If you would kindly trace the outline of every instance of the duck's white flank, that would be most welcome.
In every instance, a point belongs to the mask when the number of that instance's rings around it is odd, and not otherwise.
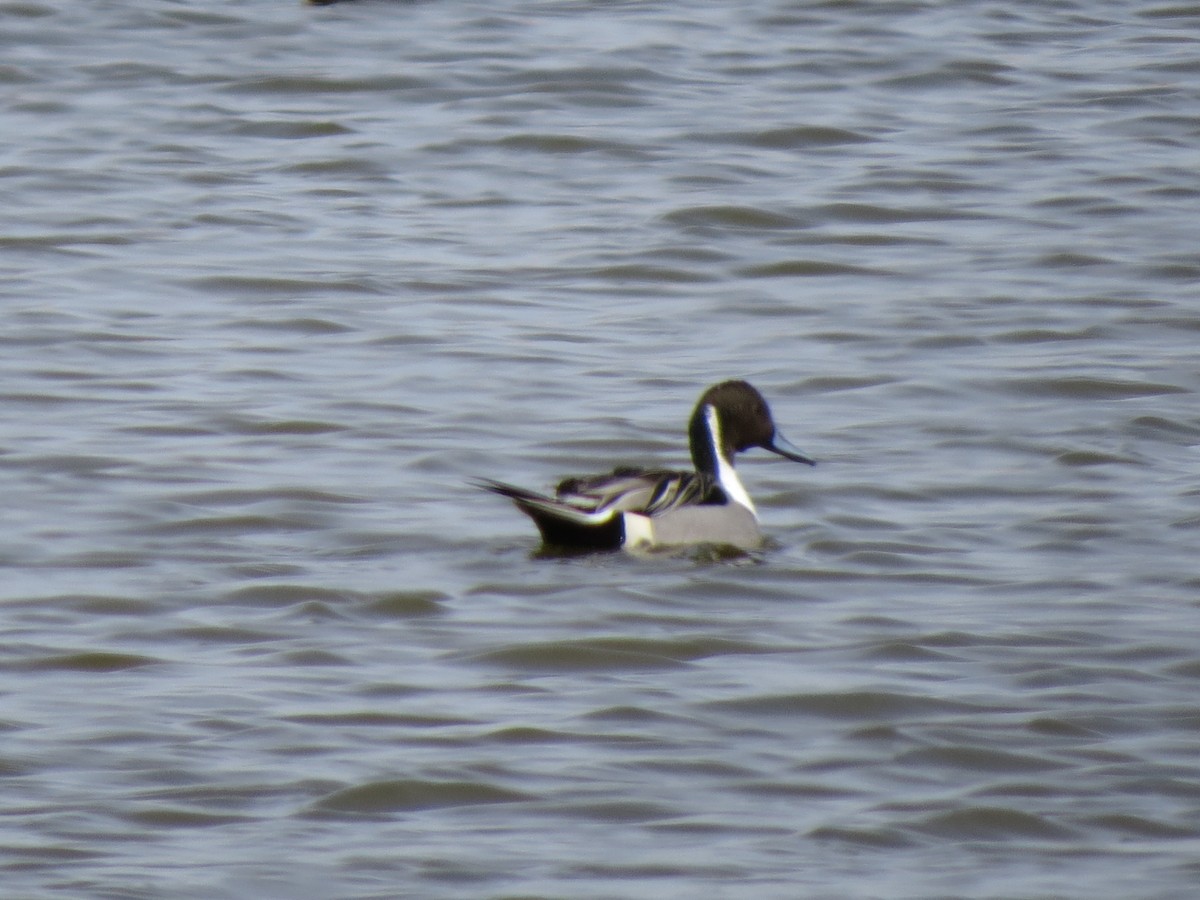
[[[654,524],[650,517],[636,513],[627,512],[623,514],[624,536],[625,547],[652,546],[656,543]]]
[[[740,480],[732,463],[723,453],[719,415],[715,406],[709,403],[704,411],[712,446],[713,454],[717,462],[717,479],[728,498],[747,509],[757,519],[757,513],[751,498]]]

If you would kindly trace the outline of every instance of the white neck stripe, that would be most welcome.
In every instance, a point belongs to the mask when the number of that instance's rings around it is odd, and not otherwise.
[[[717,469],[717,479],[722,489],[730,500],[741,505],[757,518],[756,510],[733,465],[732,461],[726,458],[723,451],[719,418],[715,405],[710,404],[705,407],[705,416]]]

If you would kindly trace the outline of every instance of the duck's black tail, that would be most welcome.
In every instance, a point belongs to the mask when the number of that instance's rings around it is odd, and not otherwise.
[[[621,514],[612,510],[597,512],[577,507],[552,497],[506,483],[483,478],[471,481],[475,486],[506,497],[534,521],[545,543],[565,547],[588,549],[616,549],[624,540],[624,528]]]

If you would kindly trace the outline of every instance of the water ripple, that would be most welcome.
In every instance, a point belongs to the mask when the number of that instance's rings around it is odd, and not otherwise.
[[[518,802],[530,799],[528,795],[479,782],[444,782],[408,779],[375,782],[348,787],[332,792],[317,802],[312,809],[314,814],[359,815],[376,815],[442,808]]]

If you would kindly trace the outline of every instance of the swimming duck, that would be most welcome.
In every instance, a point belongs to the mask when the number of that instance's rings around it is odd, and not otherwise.
[[[784,438],[776,428],[764,397],[745,380],[730,380],[709,387],[699,399],[688,425],[689,444],[695,471],[687,472],[658,469],[616,468],[610,474],[565,478],[551,496],[490,479],[478,479],[476,485],[508,498],[537,525],[545,545],[578,550],[608,550],[682,546],[700,544],[729,545],[745,551],[757,547],[763,542],[755,508],[734,467],[734,454],[757,446],[794,461],[814,466],[816,462]]]

